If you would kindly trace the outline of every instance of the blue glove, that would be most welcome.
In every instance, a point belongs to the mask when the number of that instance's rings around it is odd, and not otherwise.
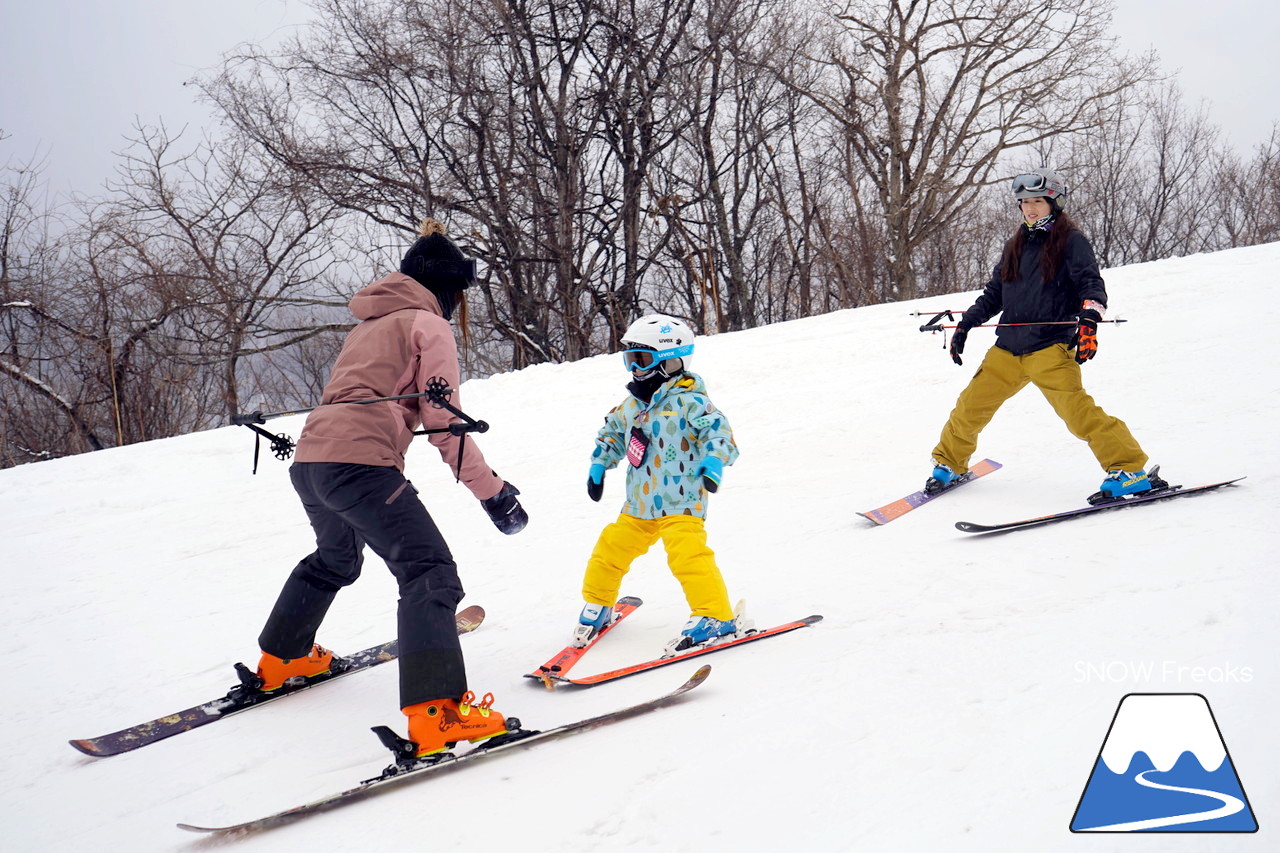
[[[593,463],[589,470],[589,477],[587,485],[588,496],[594,501],[598,502],[601,498],[603,493],[603,483],[606,467],[600,463]]]
[[[723,472],[723,463],[720,458],[713,456],[708,456],[701,459],[696,473],[702,477],[705,488],[710,492],[717,492],[721,481]]]

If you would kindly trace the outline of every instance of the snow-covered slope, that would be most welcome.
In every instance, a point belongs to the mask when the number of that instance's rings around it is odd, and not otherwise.
[[[920,486],[941,424],[991,339],[989,330],[970,335],[970,362],[961,370],[908,311],[967,307],[973,294],[854,310],[701,340],[694,364],[733,423],[743,455],[712,502],[708,529],[730,588],[762,626],[820,612],[818,626],[710,658],[712,678],[683,702],[647,716],[519,752],[225,845],[234,850],[955,850],[1158,849],[1159,840],[1071,836],[1067,827],[1120,698],[1128,692],[1201,692],[1208,698],[1263,832],[1280,817],[1277,532],[1278,325],[1268,320],[1280,258],[1277,244],[1110,270],[1111,315],[1131,322],[1101,329],[1099,357],[1085,368],[1087,388],[1108,411],[1124,419],[1171,481],[1192,484],[1249,475],[1240,487],[1000,537],[972,538],[953,529],[954,520],[998,521],[1078,506],[1102,477],[1085,445],[1072,438],[1033,388],[1011,400],[984,434],[978,452],[1004,463],[1004,470],[880,529],[855,516]],[[287,466],[267,457],[251,477],[252,434],[234,427],[0,471],[7,744],[0,774],[4,850],[195,850],[222,846],[176,830],[174,822],[231,823],[306,801],[377,773],[389,758],[367,728],[384,723],[401,727],[394,666],[386,666],[118,758],[90,760],[65,744],[219,696],[233,681],[232,662],[256,660],[256,636],[285,575],[311,547],[310,530],[288,484]],[[424,441],[412,451],[408,470],[453,548],[469,595],[489,620],[464,642],[473,689],[497,693],[497,707],[536,728],[619,707],[674,687],[696,667],[691,662],[589,690],[551,693],[520,677],[566,641],[578,609],[582,567],[596,536],[621,505],[621,475],[611,473],[601,505],[584,495],[590,442],[604,412],[623,395],[624,370],[613,355],[497,376],[463,387],[465,409],[494,427],[480,441],[493,467],[521,488],[532,522],[517,538],[498,534]],[[592,673],[654,654],[687,616],[658,548],[636,564],[623,590],[647,603],[579,667]],[[340,652],[388,640],[394,631],[395,583],[372,556],[361,581],[338,598],[319,639]],[[1199,835],[1196,850],[1258,849],[1259,836]],[[272,422],[297,437],[301,419]]]

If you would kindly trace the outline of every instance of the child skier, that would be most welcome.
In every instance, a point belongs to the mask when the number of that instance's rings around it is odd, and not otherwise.
[[[677,638],[668,643],[665,653],[672,654],[746,629],[738,624],[712,550],[707,547],[704,523],[709,492],[718,490],[724,466],[732,464],[739,454],[727,419],[710,402],[702,378],[688,371],[696,336],[682,320],[658,314],[645,316],[631,324],[622,338],[624,363],[631,374],[628,397],[608,414],[595,442],[587,487],[591,500],[600,501],[605,471],[627,460],[627,501],[619,517],[603,530],[588,562],[583,583],[584,605],[573,643],[581,648],[610,622],[623,578],[633,562],[661,538],[672,573],[681,584],[692,614]]]

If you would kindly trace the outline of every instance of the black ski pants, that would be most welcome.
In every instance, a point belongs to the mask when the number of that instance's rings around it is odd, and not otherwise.
[[[455,621],[456,607],[464,594],[450,550],[410,482],[396,468],[343,463],[311,462],[292,464],[289,473],[316,535],[316,550],[299,563],[285,583],[258,641],[263,651],[286,660],[307,655],[315,641],[315,635],[339,589],[359,578],[366,544],[384,561],[399,584],[398,633],[401,707],[436,699],[461,697],[468,687]]]

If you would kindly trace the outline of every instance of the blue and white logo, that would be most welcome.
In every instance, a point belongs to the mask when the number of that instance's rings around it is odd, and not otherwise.
[[[673,331],[673,326],[669,324],[661,324],[659,327],[659,334],[669,334]]]
[[[1201,694],[1128,694],[1121,699],[1071,823],[1071,832],[1255,832],[1259,828],[1207,700]]]

